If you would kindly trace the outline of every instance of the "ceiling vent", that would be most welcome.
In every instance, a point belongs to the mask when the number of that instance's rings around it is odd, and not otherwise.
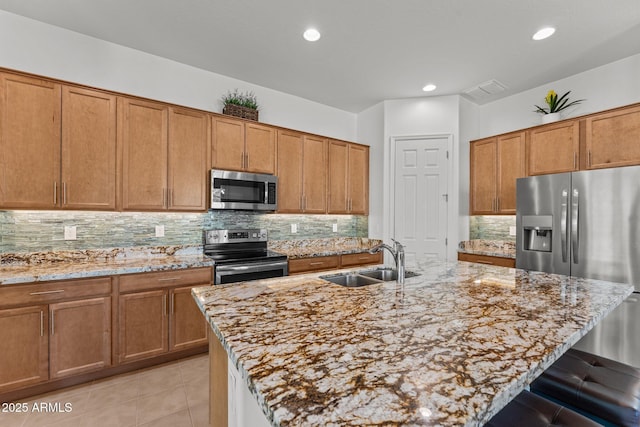
[[[463,94],[474,100],[479,101],[485,100],[491,96],[499,93],[505,90],[506,86],[496,80],[492,79],[464,91]]]

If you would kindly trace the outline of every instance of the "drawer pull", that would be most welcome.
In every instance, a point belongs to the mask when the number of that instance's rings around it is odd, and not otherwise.
[[[64,288],[60,290],[42,291],[38,292],[34,292],[30,293],[31,296],[46,295],[51,294],[62,293],[64,292]]]
[[[313,262],[309,264],[311,266],[324,265],[324,262]]]
[[[159,282],[174,281],[179,280],[182,278],[180,277],[173,277],[169,278],[162,278],[158,279]]]
[[[371,258],[367,256],[362,256],[358,258],[360,259],[358,260],[367,260]]]
[[[473,262],[484,264],[490,265],[494,265],[494,263],[489,261],[484,261],[478,260]]]

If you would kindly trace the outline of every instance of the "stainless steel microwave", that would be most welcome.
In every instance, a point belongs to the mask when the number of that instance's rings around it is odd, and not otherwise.
[[[275,211],[277,208],[277,177],[273,175],[219,170],[213,169],[211,173],[211,209],[247,210],[262,211]]]

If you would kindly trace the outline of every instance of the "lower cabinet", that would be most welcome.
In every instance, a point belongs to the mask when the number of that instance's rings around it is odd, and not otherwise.
[[[458,253],[458,260],[483,264],[515,268],[515,259],[513,258],[493,256],[481,255],[462,253]]]
[[[191,294],[191,287],[212,284],[212,268],[194,268],[189,269],[108,277],[0,286],[0,393],[10,395],[18,390],[52,383],[51,388],[56,387],[56,380],[64,379],[64,384],[84,381],[88,378],[100,375],[100,371],[110,368],[117,370],[118,363],[127,363],[190,349],[207,348],[207,324]]]
[[[111,355],[111,277],[93,279],[85,279],[34,284],[5,286],[0,289],[0,342],[2,346],[0,353],[0,392],[16,389],[43,382],[101,369],[112,364]]]
[[[135,274],[120,277],[119,315],[119,362],[122,363],[149,358],[169,352],[207,344],[207,324],[190,293],[192,287],[212,284],[212,268],[199,268],[195,269]]]
[[[302,258],[293,259],[289,260],[289,275],[320,271],[368,265],[383,263],[383,257],[381,252],[371,254],[366,252],[359,253],[325,256]]]

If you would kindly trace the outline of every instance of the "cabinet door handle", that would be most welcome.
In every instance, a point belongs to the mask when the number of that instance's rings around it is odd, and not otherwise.
[[[242,153],[241,154],[241,169],[244,169],[245,167],[245,156],[244,152]]]
[[[54,327],[54,312],[52,309],[50,317],[51,321],[51,335],[53,336],[55,332]]]
[[[170,207],[174,205],[174,191],[171,187],[171,189],[169,189],[170,193],[169,205]]]
[[[591,150],[589,150],[588,153],[588,166],[591,167],[592,165],[592,159]]]
[[[578,153],[574,152],[574,170],[577,170],[577,154]]]
[[[246,161],[245,168],[247,168],[248,170],[249,166],[249,153],[246,153]]]
[[[67,204],[66,186],[66,182],[63,182],[62,185],[62,189],[63,195],[62,200],[62,204],[65,205]]]
[[[60,289],[58,290],[44,291],[34,292],[30,293],[31,296],[46,295],[50,294],[63,293],[64,291],[64,289]]]
[[[174,314],[175,310],[175,293],[173,293],[171,294],[170,307],[170,313],[173,314]]]
[[[163,295],[163,314],[165,318],[167,315],[167,294]]]
[[[40,336],[43,337],[44,335],[44,314],[43,310],[40,310]]]
[[[58,182],[54,181],[53,188],[53,205],[56,205],[57,203],[57,183]]]
[[[500,212],[500,198],[498,198],[500,197],[496,198],[496,211]]]

